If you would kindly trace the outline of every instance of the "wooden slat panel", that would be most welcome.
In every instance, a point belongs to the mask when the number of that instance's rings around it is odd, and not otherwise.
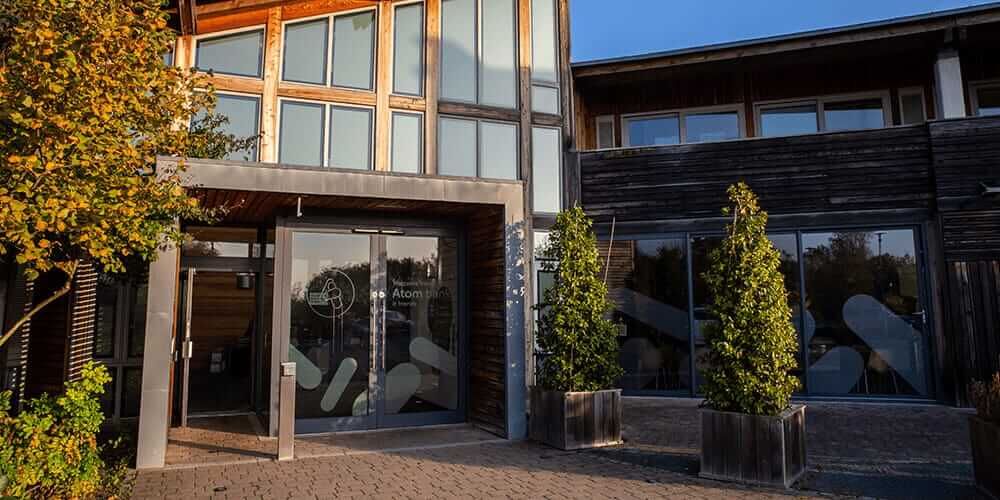
[[[954,367],[955,389],[958,403],[968,404],[967,387],[974,380],[985,380],[1000,369],[1000,260],[987,261],[964,261],[952,262],[947,265],[948,299],[946,342],[950,347],[949,358]]]
[[[261,134],[259,155],[262,162],[277,162],[278,129],[277,96],[281,68],[280,67],[282,37],[281,18],[282,12],[280,6],[269,9],[268,14],[264,52],[263,77],[264,81],[262,90],[261,107]]]

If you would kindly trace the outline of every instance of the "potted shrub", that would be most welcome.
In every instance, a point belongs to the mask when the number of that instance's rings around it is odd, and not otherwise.
[[[727,190],[732,206],[722,210],[731,220],[722,243],[710,255],[710,266],[704,277],[712,297],[710,311],[716,320],[707,325],[704,335],[708,350],[703,359],[705,365],[703,390],[705,395],[701,416],[701,477],[774,486],[788,487],[804,474],[806,463],[805,428],[805,406],[789,404],[799,382],[790,372],[796,367],[797,337],[780,268],[780,255],[766,236],[767,214],[760,209],[755,195],[744,183],[738,183]]]
[[[538,347],[546,355],[537,368],[537,385],[530,390],[530,438],[564,450],[570,450],[619,444],[621,440],[622,407],[620,389],[611,389],[622,373],[619,363],[617,329],[608,317],[611,308],[605,283],[600,278],[600,262],[591,222],[579,206],[560,213],[549,235],[547,255],[552,261],[547,270],[555,272],[554,284],[545,292],[538,309],[540,314],[536,339]]]
[[[1000,431],[1000,372],[994,374],[990,382],[974,382],[970,387],[970,397],[976,409],[976,414],[970,417],[970,433],[976,486],[985,494],[995,499],[1000,499]]]

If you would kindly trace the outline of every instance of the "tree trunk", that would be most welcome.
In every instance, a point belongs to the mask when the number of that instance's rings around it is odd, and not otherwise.
[[[0,348],[27,322],[40,311],[50,304],[66,294],[71,290],[74,277],[79,264],[78,260],[68,262],[59,268],[67,275],[65,284],[44,300],[35,305],[9,328],[0,339]]]

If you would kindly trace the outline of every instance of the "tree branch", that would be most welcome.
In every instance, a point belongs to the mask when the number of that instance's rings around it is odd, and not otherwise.
[[[72,282],[79,264],[79,260],[74,260],[59,268],[67,275],[66,282],[50,296],[36,305],[27,313],[15,322],[4,334],[0,339],[0,348],[26,323],[37,313],[56,300],[68,293],[72,287]]]

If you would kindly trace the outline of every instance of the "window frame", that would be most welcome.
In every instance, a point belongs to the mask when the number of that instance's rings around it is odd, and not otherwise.
[[[261,162],[260,158],[261,140],[260,135],[262,131],[263,119],[262,121],[263,107],[263,95],[251,93],[226,90],[220,90],[216,89],[214,93],[215,97],[224,96],[231,96],[256,99],[257,103],[257,113],[255,125],[255,135],[258,139],[254,146],[254,152],[253,159],[249,160],[225,160],[228,161],[248,161],[252,163],[257,163]],[[197,89],[196,92],[206,92],[206,89]],[[189,128],[193,123],[194,115],[189,122]]]
[[[427,6],[425,0],[408,0],[392,4],[391,10],[392,20],[392,49],[385,64],[388,64],[393,76],[389,91],[390,95],[395,95],[413,97],[424,97],[427,92],[427,63]],[[397,49],[398,48],[396,13],[398,8],[421,4],[421,35],[420,50],[421,54],[420,63],[420,92],[416,94],[397,91],[395,87],[395,68]]]
[[[980,115],[980,107],[978,91],[982,89],[995,89],[1000,90],[1000,79],[990,79],[988,80],[982,80],[972,81],[968,83],[969,95],[969,100],[971,115],[973,117],[988,116],[990,115]]]
[[[562,63],[562,55],[560,49],[560,37],[561,33],[560,26],[559,6],[556,0],[531,0],[532,4],[537,1],[544,1],[552,3],[553,13],[553,49],[555,68],[555,81],[550,81],[542,79],[536,78],[534,68],[534,35],[533,31],[530,41],[532,53],[532,66],[529,71],[530,77],[530,86],[548,88],[556,91],[560,111],[552,116],[562,116],[563,113],[562,108],[563,91],[560,86]],[[533,99],[530,107],[532,112],[547,114],[551,114],[544,111],[536,111]],[[532,19],[531,27],[534,31],[534,19]],[[533,14],[533,9],[528,10]]]
[[[747,135],[742,102],[724,105],[670,109],[657,111],[623,114],[618,118],[621,129],[621,148],[644,147],[658,147],[656,146],[635,146],[631,145],[628,129],[628,121],[636,119],[664,117],[676,116],[678,120],[679,132],[679,142],[675,145],[723,142],[745,139]],[[737,116],[739,137],[717,141],[687,142],[687,132],[686,119],[688,115],[719,113],[726,113],[735,112]]]
[[[618,147],[616,127],[615,122],[615,115],[600,115],[595,117],[595,145],[598,150],[605,149],[614,149]],[[600,146],[601,142],[601,133],[600,133],[602,122],[611,126],[611,146],[607,148],[603,148]]]
[[[425,138],[426,132],[426,113],[419,111],[412,111],[396,109],[390,109],[388,154],[389,158],[388,165],[389,171],[395,174],[410,175],[424,175],[426,172],[425,160],[426,150],[426,142]],[[415,116],[420,118],[421,127],[419,127],[419,166],[417,173],[407,172],[400,172],[393,169],[393,146],[395,138],[395,133],[394,118],[396,114],[403,115]]]
[[[105,366],[111,375],[113,384],[105,390],[110,391],[112,400],[112,415],[105,415],[105,421],[116,423],[136,420],[138,416],[123,416],[124,390],[125,375],[127,371],[137,369],[142,373],[143,367],[143,356],[131,356],[129,352],[129,337],[133,316],[132,307],[140,285],[143,281],[130,278],[124,281],[113,280],[109,283],[102,283],[99,278],[96,286],[111,287],[115,292],[114,322],[112,333],[112,355],[105,357],[91,357],[94,362]],[[90,333],[91,339],[95,339],[96,331],[96,323]],[[146,284],[148,294],[148,280]],[[141,389],[139,395],[141,400]]]
[[[223,75],[257,81],[262,81],[264,77],[264,65],[266,48],[267,32],[267,28],[266,24],[259,24],[251,26],[243,27],[197,35],[193,36],[193,47],[194,55],[192,63],[192,69],[206,74],[210,71],[199,68],[198,62],[199,58],[199,44],[203,41],[208,40],[219,39],[250,32],[259,31],[262,33],[263,45],[261,46],[258,63],[259,72],[258,76],[251,76],[220,71],[210,70],[213,74]],[[177,64],[176,56],[174,63]]]
[[[282,49],[280,50],[278,66],[280,70],[278,77],[278,83],[288,83],[319,88],[327,88],[346,89],[351,91],[375,93],[378,85],[377,77],[379,64],[378,55],[378,32],[382,13],[379,5],[362,7],[282,21],[281,26],[281,37]],[[334,30],[335,18],[359,13],[365,11],[375,11],[374,24],[372,31],[372,62],[371,75],[372,85],[371,89],[333,85],[333,73],[334,69],[333,52],[335,28]],[[327,41],[325,49],[325,62],[326,70],[324,74],[324,83],[322,84],[285,79],[284,69],[285,65],[285,38],[287,33],[286,26],[290,24],[301,24],[321,19],[327,19]]]
[[[443,93],[444,77],[444,71],[439,69],[440,75],[437,83],[439,101],[443,102],[475,105],[501,109],[520,109],[523,105],[518,90],[521,84],[521,73],[518,68],[519,63],[518,56],[522,42],[519,33],[521,21],[520,11],[516,0],[512,1],[514,28],[513,38],[514,44],[513,49],[515,57],[514,66],[514,106],[510,108],[482,103],[482,88],[481,75],[483,74],[482,65],[483,32],[482,28],[483,16],[482,0],[472,0],[474,5],[475,30],[474,41],[475,46],[474,51],[475,55],[474,62],[474,90],[475,96],[473,100],[459,99],[447,97]],[[443,60],[444,43],[443,28],[444,8],[443,4],[445,0],[441,0],[441,31],[438,52],[439,66]]]
[[[897,103],[899,111],[899,122],[900,126],[919,125],[915,123],[911,124],[906,124],[905,121],[903,99],[906,96],[919,95],[923,117],[923,123],[927,122],[929,118],[928,117],[925,90],[923,86],[911,86],[897,89]]]
[[[882,128],[893,128],[892,110],[890,93],[887,89],[864,92],[820,95],[800,98],[759,101],[754,103],[754,117],[756,137],[765,137],[769,138],[845,132],[868,130],[878,130],[876,129],[858,129],[831,131],[826,129],[825,106],[829,104],[872,99],[880,99],[882,104],[883,122]],[[817,131],[783,136],[768,136],[762,135],[762,115],[765,110],[794,106],[797,105],[815,105],[817,110]]]
[[[440,131],[440,123],[441,119],[461,120],[475,123],[476,140],[475,141],[475,177],[461,176],[438,173],[434,175],[450,178],[471,178],[485,180],[504,182],[512,182],[521,181],[522,176],[520,169],[522,160],[519,150],[515,155],[515,179],[508,179],[489,177],[482,177],[482,128],[480,124],[483,122],[499,124],[509,126],[514,126],[515,130],[515,136],[520,141],[520,123],[511,121],[507,121],[485,118],[479,118],[460,115],[448,114],[438,114],[438,121],[435,125]],[[441,150],[443,138],[442,134],[438,133],[436,146],[439,154]]]
[[[280,159],[281,146],[280,135],[282,127],[282,103],[286,101],[324,106],[324,123],[322,133],[323,140],[322,149],[322,164],[317,166],[307,165],[287,164],[288,167],[295,168],[318,169],[316,168],[368,172],[374,171],[375,156],[375,119],[376,107],[372,106],[307,99],[283,96],[278,96],[276,109],[277,121],[277,138],[275,146],[276,157]],[[330,129],[332,121],[331,113],[333,107],[365,109],[371,112],[371,118],[369,138],[369,163],[364,169],[356,168],[331,166],[329,161],[330,147]]]
[[[556,167],[556,172],[558,177],[556,185],[558,198],[557,203],[559,210],[564,209],[565,195],[565,186],[564,157],[561,140],[563,131],[561,127],[556,127],[532,124],[532,154],[530,171],[532,180],[531,185],[531,215],[555,215],[559,212],[550,212],[537,210],[534,203],[535,197],[535,186],[534,177],[535,173],[534,162],[535,149],[534,132],[535,129],[543,129],[556,131],[557,135],[557,145],[558,159]]]

